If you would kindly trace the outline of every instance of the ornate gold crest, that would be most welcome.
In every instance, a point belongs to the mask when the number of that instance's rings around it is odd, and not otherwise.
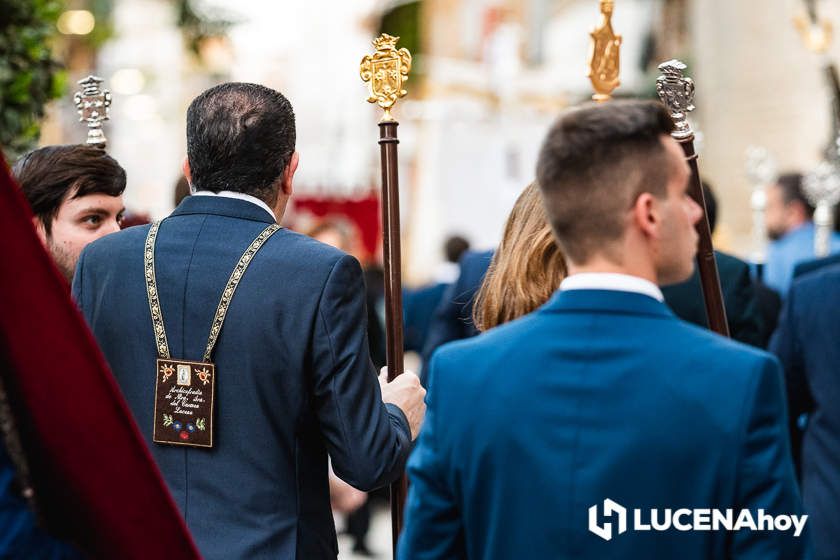
[[[622,41],[622,37],[614,33],[611,20],[614,7],[614,0],[601,0],[600,5],[602,16],[601,24],[590,33],[592,40],[589,61],[589,77],[596,93],[592,96],[594,100],[600,102],[609,100],[613,91],[620,85],[619,75],[620,67],[620,48]]]
[[[813,22],[805,15],[801,14],[794,18],[794,24],[802,39],[806,47],[811,51],[818,54],[826,53],[831,45],[833,37],[833,27],[831,22],[825,19],[821,19]]]
[[[360,76],[364,82],[368,83],[369,91],[368,102],[377,104],[385,110],[382,121],[392,121],[390,109],[398,99],[406,95],[407,91],[403,87],[411,68],[411,54],[406,48],[396,49],[396,44],[399,38],[383,34],[372,42],[377,51],[372,55],[363,56],[360,67]]]

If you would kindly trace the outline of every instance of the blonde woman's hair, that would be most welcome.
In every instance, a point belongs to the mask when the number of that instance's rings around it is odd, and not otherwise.
[[[474,324],[478,330],[484,331],[527,314],[543,304],[559,286],[567,271],[563,254],[556,243],[544,209],[537,183],[531,183],[519,196],[507,220],[502,240],[494,255],[486,276],[477,294],[473,312]]]

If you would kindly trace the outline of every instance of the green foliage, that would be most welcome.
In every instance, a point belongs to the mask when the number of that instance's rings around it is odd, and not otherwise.
[[[411,53],[413,57],[421,54],[421,6],[419,1],[402,4],[385,13],[382,19],[379,32],[400,37],[398,48],[407,48]]]
[[[44,108],[47,102],[62,95],[66,88],[66,77],[59,63],[52,58],[51,41],[56,33],[56,21],[62,9],[61,3],[54,0],[0,0],[0,145],[8,157],[21,153],[34,145],[40,133],[40,120],[44,114]]]

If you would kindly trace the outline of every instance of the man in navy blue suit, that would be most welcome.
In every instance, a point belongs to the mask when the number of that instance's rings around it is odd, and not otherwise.
[[[290,196],[297,163],[294,116],[290,104],[280,93],[258,85],[233,83],[212,87],[194,100],[187,113],[188,155],[184,171],[195,193],[159,224],[130,228],[87,246],[79,260],[72,292],[102,348],[203,557],[213,559],[336,558],[337,546],[329,500],[327,453],[337,476],[366,492],[398,478],[424,413],[423,392],[416,375],[408,373],[381,387],[369,357],[362,271],[357,261],[341,251],[277,226]]]
[[[802,450],[802,489],[805,508],[809,514],[815,546],[816,557],[822,559],[840,559],[840,342],[840,264],[833,264],[808,273],[799,279],[795,279],[789,292],[778,327],[771,340],[770,350],[778,356],[784,366],[791,418],[797,418],[804,413],[808,415]]]
[[[667,307],[657,285],[682,281],[692,273],[701,208],[686,193],[690,171],[680,147],[670,136],[675,124],[659,102],[617,102],[570,111],[550,131],[540,153],[537,175],[550,221],[568,261],[570,275],[547,304],[533,313],[474,338],[444,346],[433,356],[429,370],[426,421],[408,467],[411,484],[399,560],[454,558],[489,559],[715,559],[719,558],[798,559],[806,555],[807,531],[790,457],[781,369],[772,356],[677,319]]]

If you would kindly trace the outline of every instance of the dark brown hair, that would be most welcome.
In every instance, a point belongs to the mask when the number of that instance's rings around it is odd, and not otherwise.
[[[295,149],[296,134],[294,113],[290,102],[279,92],[257,84],[243,83],[224,83],[208,89],[193,100],[187,111],[187,148],[193,189],[216,192],[227,190],[252,195],[273,206],[277,199],[279,179],[290,162]]]
[[[493,257],[491,264],[477,295],[473,310],[473,319],[477,329],[484,331],[529,313],[547,301],[568,273],[563,255],[554,237],[546,216],[539,189],[534,182],[519,196],[507,220],[502,240]]]
[[[800,203],[803,207],[807,217],[812,218],[815,212],[815,208],[808,199],[805,194],[803,186],[804,181],[804,177],[801,173],[795,172],[788,172],[779,176],[777,180],[777,184],[781,191],[783,200],[786,205],[796,202]]]
[[[659,197],[664,197],[671,168],[661,137],[673,131],[674,124],[664,105],[653,101],[613,101],[599,105],[590,104],[568,112],[555,123],[543,143],[537,164],[537,178],[544,196],[547,214],[563,250],[572,262],[585,263],[595,252],[600,251],[620,260],[621,256],[612,254],[614,242],[623,236],[625,228],[623,217],[643,191]]]
[[[64,200],[71,198],[77,198],[92,194],[103,194],[116,197],[123,193],[126,185],[126,173],[119,163],[100,148],[86,145],[55,145],[34,150],[24,155],[15,163],[12,172],[28,201],[34,214],[41,220],[47,234],[51,234],[51,224]]]

